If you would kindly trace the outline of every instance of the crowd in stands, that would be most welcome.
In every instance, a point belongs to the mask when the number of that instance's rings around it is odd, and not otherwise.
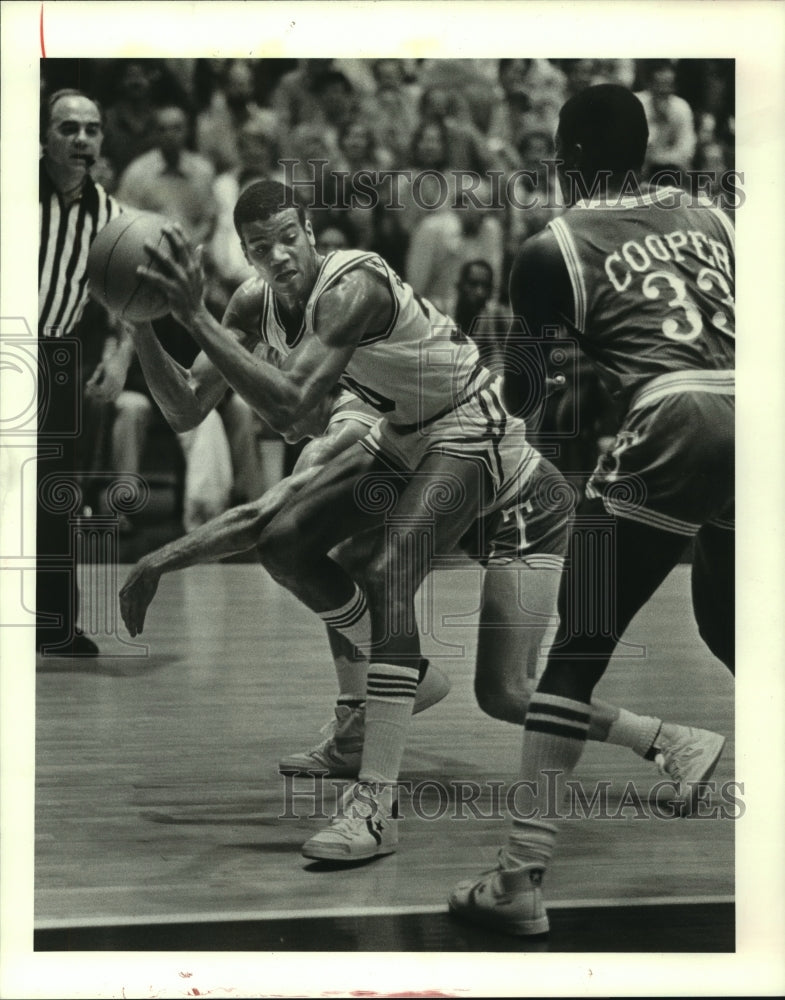
[[[568,97],[597,82],[617,82],[640,94],[651,131],[646,172],[708,170],[719,176],[734,166],[734,65],[732,60],[526,59],[338,59],[46,60],[42,65],[42,94],[75,85],[100,101],[105,117],[104,149],[92,175],[125,205],[161,213],[180,222],[192,241],[204,244],[211,311],[220,316],[236,286],[253,273],[243,256],[232,222],[233,204],[246,185],[260,177],[296,181],[314,208],[311,213],[319,249],[360,248],[379,252],[418,292],[455,317],[463,328],[482,317],[467,334],[492,331],[506,314],[508,269],[519,246],[562,210],[553,170],[547,170],[559,108]],[[216,420],[223,424],[233,481],[219,505],[254,495],[264,483],[259,442],[273,438],[240,400],[230,396]],[[113,462],[119,471],[139,471],[154,404],[139,372],[132,369],[126,391],[117,403],[112,441]],[[580,426],[590,428],[588,452],[569,459],[581,468],[591,469],[597,439],[613,432],[600,392],[593,390],[571,404],[585,407]],[[173,321],[160,323],[161,335],[181,363],[188,364],[196,351],[189,337]],[[567,395],[550,407],[545,421],[558,422]],[[203,516],[192,512],[185,519],[190,527]],[[222,427],[215,426],[210,440],[220,440]],[[186,456],[194,442],[182,441]],[[537,195],[534,207],[521,206]]]

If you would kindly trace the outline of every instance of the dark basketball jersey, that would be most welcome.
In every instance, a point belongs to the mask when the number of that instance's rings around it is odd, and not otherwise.
[[[734,234],[732,224],[719,209],[708,204],[679,206],[688,195],[671,187],[642,195],[620,198],[610,206],[581,201],[549,224],[567,265],[573,292],[573,316],[566,315],[586,355],[591,358],[614,401],[624,409],[645,384],[658,376],[671,375],[684,389],[715,382],[720,392],[733,383],[735,318],[734,300],[735,286]]]

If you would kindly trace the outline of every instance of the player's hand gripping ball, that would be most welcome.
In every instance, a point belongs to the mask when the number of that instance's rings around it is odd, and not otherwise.
[[[157,269],[158,265],[153,255],[146,247],[146,243],[154,245],[161,254],[171,258],[172,250],[170,242],[162,230],[170,223],[165,217],[149,213],[130,214],[124,213],[106,225],[98,234],[89,252],[87,267],[90,295],[115,315],[132,322],[140,322],[161,317],[171,311],[170,300],[164,290],[136,272],[139,266]]]

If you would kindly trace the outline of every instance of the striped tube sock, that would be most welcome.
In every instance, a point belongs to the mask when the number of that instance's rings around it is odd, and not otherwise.
[[[419,677],[419,665],[407,666],[373,663],[368,671],[365,723],[365,741],[359,779],[374,782],[393,782],[397,780],[406,743],[407,734]]]
[[[646,758],[653,746],[662,725],[662,720],[652,717],[638,716],[624,709],[620,709],[618,718],[611,724],[608,735],[607,742],[613,744],[627,747],[640,756]]]
[[[366,649],[370,646],[371,638],[371,624],[365,595],[355,583],[353,595],[347,603],[338,608],[319,613],[319,616],[327,626],[332,628],[342,634],[360,650]]]
[[[531,818],[514,818],[507,849],[507,856],[509,864],[546,866],[555,847],[556,828],[553,823],[564,797],[564,783],[571,775],[583,751],[590,720],[590,706],[585,703],[558,696],[536,692],[532,697],[525,719],[520,780],[533,783],[534,788],[532,808],[527,808],[526,812]]]

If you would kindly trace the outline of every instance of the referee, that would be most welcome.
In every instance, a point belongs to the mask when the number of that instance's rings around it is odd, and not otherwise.
[[[99,156],[103,136],[101,111],[97,103],[78,90],[64,89],[46,98],[41,107],[40,134],[42,153],[39,168],[39,352],[42,357],[42,383],[39,388],[38,453],[37,602],[36,646],[38,653],[61,656],[94,656],[100,653],[95,643],[75,627],[80,607],[75,560],[63,569],[63,559],[71,554],[70,511],[61,509],[50,490],[68,480],[78,489],[77,436],[81,425],[82,391],[75,332],[87,300],[86,261],[91,244],[102,227],[120,212],[120,205],[90,177],[90,169]],[[114,402],[123,387],[133,347],[127,338],[109,331],[100,363],[85,388],[86,394],[100,403]],[[66,338],[55,345],[53,338]]]

